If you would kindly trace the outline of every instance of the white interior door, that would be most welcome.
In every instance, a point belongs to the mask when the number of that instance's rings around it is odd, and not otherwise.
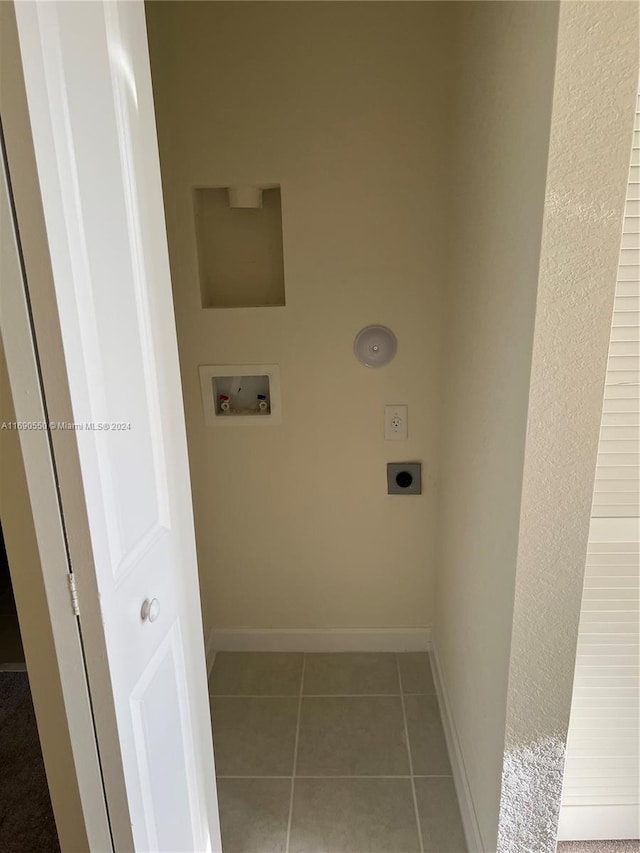
[[[79,598],[80,618],[115,850],[181,851],[221,850],[185,433],[144,14],[142,2],[59,2],[15,3],[19,38],[53,272],[74,429],[57,429],[57,447],[73,446],[73,453],[58,454],[62,501]],[[71,467],[74,453],[81,483],[74,487]],[[40,356],[46,358],[49,341],[39,341]],[[53,402],[56,388],[44,389]]]

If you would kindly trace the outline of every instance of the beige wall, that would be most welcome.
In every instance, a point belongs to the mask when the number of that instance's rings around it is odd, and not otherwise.
[[[637,7],[631,3],[563,3],[559,19],[557,3],[458,4],[457,78],[452,149],[458,163],[467,155],[469,166],[454,177],[452,197],[451,282],[445,306],[443,363],[450,366],[443,387],[439,560],[436,582],[435,648],[484,850],[504,853],[555,852],[556,832],[602,396],[637,73]]]
[[[161,3],[149,3],[147,11],[189,443],[205,627],[420,626],[432,620],[440,360],[440,296],[445,272],[446,126],[449,95],[449,17],[445,4]],[[200,308],[191,188],[274,182],[282,187],[287,308],[206,310]],[[283,425],[214,430],[204,425],[197,371],[198,364],[279,363],[281,368]],[[386,323],[399,337],[398,355],[390,367],[373,371],[358,365],[351,350],[354,335],[367,323]],[[423,461],[424,495],[391,499],[386,494],[386,461]],[[383,408],[386,403],[408,403],[410,440],[395,444],[383,440]]]
[[[443,680],[446,686],[484,847],[493,852],[496,847],[516,557],[531,358],[551,108],[558,11],[556,3],[456,3],[456,83],[452,154],[459,165],[452,178],[450,232],[451,260],[444,332],[441,475],[439,554],[434,637]]]

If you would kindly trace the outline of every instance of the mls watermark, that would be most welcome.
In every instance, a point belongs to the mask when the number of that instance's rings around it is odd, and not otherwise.
[[[131,422],[75,422],[53,421],[48,422],[42,421],[4,421],[0,423],[0,430],[35,431],[45,430],[56,431],[88,431],[115,432],[130,431],[132,428]]]

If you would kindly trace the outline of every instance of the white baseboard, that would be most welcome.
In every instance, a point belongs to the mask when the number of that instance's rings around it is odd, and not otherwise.
[[[213,639],[211,631],[206,639],[205,648],[205,654],[207,673],[207,677],[210,678],[213,668],[216,654],[216,650],[213,645],[212,639]]]
[[[467,846],[469,853],[486,853],[480,833],[463,757],[440,664],[435,639],[431,639],[431,655],[434,680],[446,741],[451,762],[455,787],[458,799]]]
[[[431,630],[429,625],[415,628],[358,628],[296,629],[212,629],[207,640],[207,661],[213,663],[212,657],[213,651],[298,652],[398,652],[429,651]]]

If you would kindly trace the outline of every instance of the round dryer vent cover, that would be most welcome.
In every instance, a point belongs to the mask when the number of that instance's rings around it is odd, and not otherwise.
[[[397,341],[395,336],[389,328],[379,325],[372,325],[362,329],[355,338],[354,345],[354,352],[359,361],[367,367],[376,368],[385,366],[391,362],[397,352]]]

